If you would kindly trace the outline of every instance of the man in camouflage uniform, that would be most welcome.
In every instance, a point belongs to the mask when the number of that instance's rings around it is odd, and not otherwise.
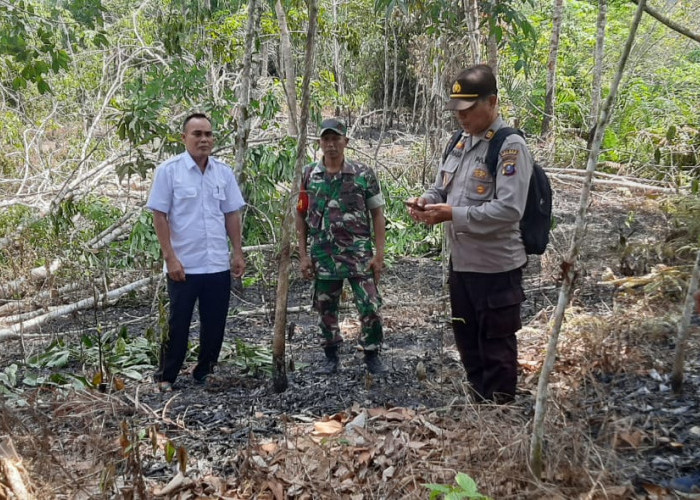
[[[375,174],[368,166],[344,158],[344,151],[349,141],[346,135],[346,126],[335,118],[322,121],[319,143],[323,154],[322,161],[308,165],[304,168],[296,217],[296,227],[298,233],[301,271],[307,280],[315,276],[313,305],[320,315],[320,327],[326,359],[320,371],[327,374],[336,373],[339,365],[339,347],[343,340],[338,324],[338,307],[344,280],[350,283],[354,296],[354,301],[360,316],[363,339],[364,358],[368,371],[375,374],[387,371],[379,357],[383,334],[379,311],[381,300],[377,286],[384,265],[385,223],[382,207],[385,203]],[[372,247],[372,231],[374,235],[375,253]],[[311,242],[307,251],[307,240]]]

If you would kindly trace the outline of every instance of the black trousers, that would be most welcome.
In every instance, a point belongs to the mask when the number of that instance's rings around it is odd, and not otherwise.
[[[463,364],[466,370],[472,393],[477,401],[495,401],[501,403],[511,401],[515,395],[517,376],[517,341],[515,333],[522,325],[520,316],[521,304],[525,297],[522,287],[522,269],[516,269],[511,271],[493,274],[450,271],[449,283],[452,314],[452,323],[456,344]]]
[[[193,373],[194,378],[200,380],[210,373],[217,361],[222,346],[231,290],[231,278],[230,271],[208,274],[187,274],[185,282],[176,282],[167,277],[167,284],[170,301],[169,314],[169,337],[162,342],[159,367],[155,374],[155,380],[174,383],[186,357],[190,325],[195,304],[198,300],[200,324],[200,344],[198,361]]]

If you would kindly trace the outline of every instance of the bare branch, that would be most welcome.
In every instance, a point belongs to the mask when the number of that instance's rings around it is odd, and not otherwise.
[[[644,11],[672,30],[689,38],[698,42],[700,42],[700,35],[695,33],[664,16],[652,7],[645,3],[644,7]],[[639,5],[639,0],[630,0],[635,4]]]

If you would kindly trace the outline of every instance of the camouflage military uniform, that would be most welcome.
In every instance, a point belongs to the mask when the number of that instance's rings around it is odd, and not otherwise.
[[[360,316],[365,350],[377,349],[383,340],[381,320],[378,312],[381,305],[381,298],[371,272],[368,267],[373,255],[371,219],[369,211],[385,204],[374,172],[368,166],[346,159],[341,170],[335,175],[328,174],[322,162],[307,165],[303,172],[302,188],[308,198],[305,216],[310,244],[309,254],[314,264],[316,275],[314,286],[314,307],[319,312],[321,333],[324,345],[329,346],[342,342],[338,322],[338,306],[344,279],[348,279],[353,291],[355,304]]]

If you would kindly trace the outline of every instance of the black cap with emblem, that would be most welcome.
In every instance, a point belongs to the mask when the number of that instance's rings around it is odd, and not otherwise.
[[[497,95],[497,88],[496,79],[491,68],[487,65],[480,64],[463,70],[456,78],[451,86],[450,99],[446,105],[446,109],[459,111],[468,109],[479,99],[493,95]]]
[[[320,136],[323,136],[325,133],[330,131],[342,136],[346,136],[347,128],[345,124],[339,120],[334,118],[330,118],[323,121],[320,126]]]

